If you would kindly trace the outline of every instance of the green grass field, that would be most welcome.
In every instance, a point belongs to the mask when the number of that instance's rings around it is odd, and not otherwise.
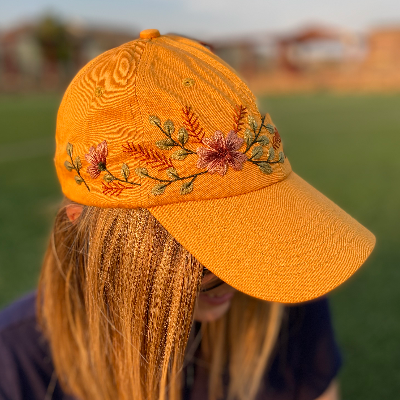
[[[343,400],[374,400],[398,398],[400,391],[400,232],[400,103],[400,96],[335,96],[325,94],[260,98],[260,111],[270,113],[283,138],[285,151],[295,171],[373,232],[377,238],[377,246],[363,267],[347,282],[331,294],[333,316],[345,363],[340,375]],[[61,196],[52,161],[56,113],[60,98],[55,96],[7,97],[2,96],[0,103],[0,307],[35,287],[48,233]]]

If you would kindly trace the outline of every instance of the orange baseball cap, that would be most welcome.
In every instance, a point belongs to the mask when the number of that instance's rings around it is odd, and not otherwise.
[[[66,197],[78,203],[100,207],[147,208],[166,229],[202,264],[220,278],[240,291],[261,299],[286,303],[302,302],[325,294],[346,280],[362,265],[373,249],[375,242],[374,235],[322,194],[293,172],[284,151],[280,135],[269,115],[260,115],[253,94],[231,67],[198,42],[174,35],[161,35],[155,28],[141,32],[140,38],[103,53],[87,64],[76,76],[67,89],[60,106],[57,119],[55,164],[62,190]]]

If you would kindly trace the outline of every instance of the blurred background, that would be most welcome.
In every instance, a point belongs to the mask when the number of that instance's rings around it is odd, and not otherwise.
[[[345,400],[400,399],[400,156],[400,2],[392,0],[337,0],[333,2],[318,0],[268,2],[259,0],[185,0],[130,1],[70,0],[64,3],[53,0],[19,0],[2,4],[0,20],[0,308],[35,287],[47,239],[61,196],[52,161],[56,115],[63,91],[79,69],[98,54],[138,37],[141,29],[156,28],[163,34],[171,32],[198,39],[209,44],[217,54],[235,68],[258,97],[260,111],[270,113],[282,136],[285,150],[295,171],[371,230],[377,237],[376,248],[361,270],[330,295],[334,322],[344,358],[344,366],[340,373],[342,395]]]

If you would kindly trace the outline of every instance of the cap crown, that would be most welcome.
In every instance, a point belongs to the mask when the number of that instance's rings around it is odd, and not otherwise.
[[[83,204],[105,207],[147,207],[184,201],[228,197],[253,191],[273,184],[286,178],[292,169],[284,154],[281,139],[269,116],[261,117],[253,95],[246,85],[227,64],[199,43],[185,38],[167,35],[148,39],[138,39],[106,52],[89,62],[75,77],[66,91],[59,110],[57,120],[55,164],[63,192],[70,199]]]

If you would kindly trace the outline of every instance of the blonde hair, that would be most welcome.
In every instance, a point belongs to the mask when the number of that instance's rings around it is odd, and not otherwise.
[[[181,396],[181,372],[187,343],[193,320],[194,307],[201,283],[203,266],[170,235],[146,209],[101,208],[86,206],[77,221],[70,222],[62,206],[58,212],[45,256],[39,283],[37,310],[39,322],[50,343],[54,365],[63,390],[83,400],[179,400]],[[202,324],[202,352],[210,363],[209,387],[209,400],[217,400],[223,396],[222,374],[227,367],[230,374],[228,399],[251,400],[256,396],[280,327],[282,305],[261,301],[236,292],[230,311],[216,322]]]

